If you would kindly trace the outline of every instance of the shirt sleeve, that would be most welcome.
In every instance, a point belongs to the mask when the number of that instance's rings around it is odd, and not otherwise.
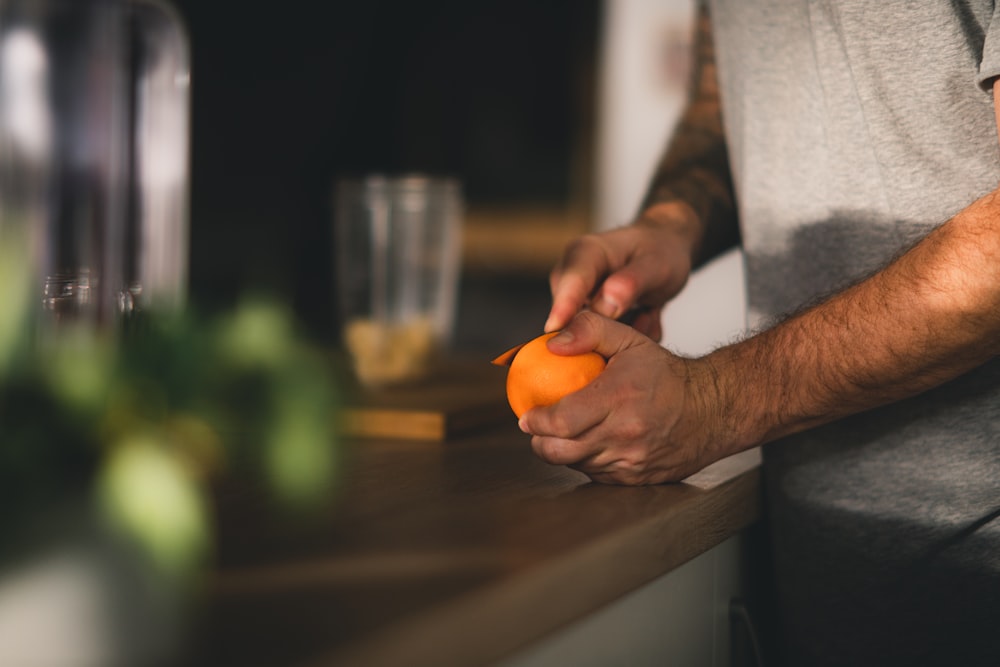
[[[991,92],[993,79],[1000,76],[1000,4],[996,5],[989,23],[986,28],[982,57],[979,66],[977,81],[980,87],[987,92]]]

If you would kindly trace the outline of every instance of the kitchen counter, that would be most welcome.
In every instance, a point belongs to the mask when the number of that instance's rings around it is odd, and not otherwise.
[[[343,478],[334,501],[309,517],[284,515],[252,488],[230,488],[220,491],[218,567],[209,583],[208,603],[194,645],[198,664],[284,665],[482,665],[495,663],[681,566],[755,523],[760,516],[759,455],[755,449],[722,461],[680,484],[633,488],[596,485],[577,472],[537,460],[511,416],[510,422],[441,442],[353,438],[344,444]]]

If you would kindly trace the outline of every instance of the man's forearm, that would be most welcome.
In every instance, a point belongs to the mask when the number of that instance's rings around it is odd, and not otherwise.
[[[700,4],[696,18],[694,62],[689,104],[678,123],[670,144],[655,171],[640,213],[655,219],[655,205],[671,202],[682,202],[691,208],[702,226],[695,246],[693,264],[697,266],[739,242],[734,195],[723,129],[715,60],[709,16],[704,6]]]
[[[1000,195],[994,192],[973,203],[879,273],[822,303],[791,317],[770,329],[691,363],[692,391],[698,407],[689,415],[688,428],[699,429],[698,422],[715,432],[701,435],[727,442],[732,452],[922,392],[980,365],[1000,352]]]

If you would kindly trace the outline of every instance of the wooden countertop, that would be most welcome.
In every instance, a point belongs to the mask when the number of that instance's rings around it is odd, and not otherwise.
[[[347,441],[340,494],[329,507],[309,518],[283,516],[251,489],[229,489],[221,493],[219,566],[209,585],[209,600],[194,644],[197,664],[286,665],[485,665],[585,615],[713,547],[758,519],[761,510],[757,450],[746,452],[716,464],[682,484],[635,488],[596,485],[571,469],[549,466],[534,457],[512,417],[509,423],[445,442],[372,439]]]

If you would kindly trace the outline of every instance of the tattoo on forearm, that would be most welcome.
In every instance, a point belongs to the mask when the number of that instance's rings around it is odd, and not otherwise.
[[[709,15],[704,3],[699,3],[695,27],[695,47],[689,104],[678,123],[668,148],[655,171],[647,194],[642,203],[642,210],[658,203],[680,200],[691,206],[702,222],[703,232],[694,260],[697,266],[740,242],[736,215],[735,198],[723,130],[713,41]]]

